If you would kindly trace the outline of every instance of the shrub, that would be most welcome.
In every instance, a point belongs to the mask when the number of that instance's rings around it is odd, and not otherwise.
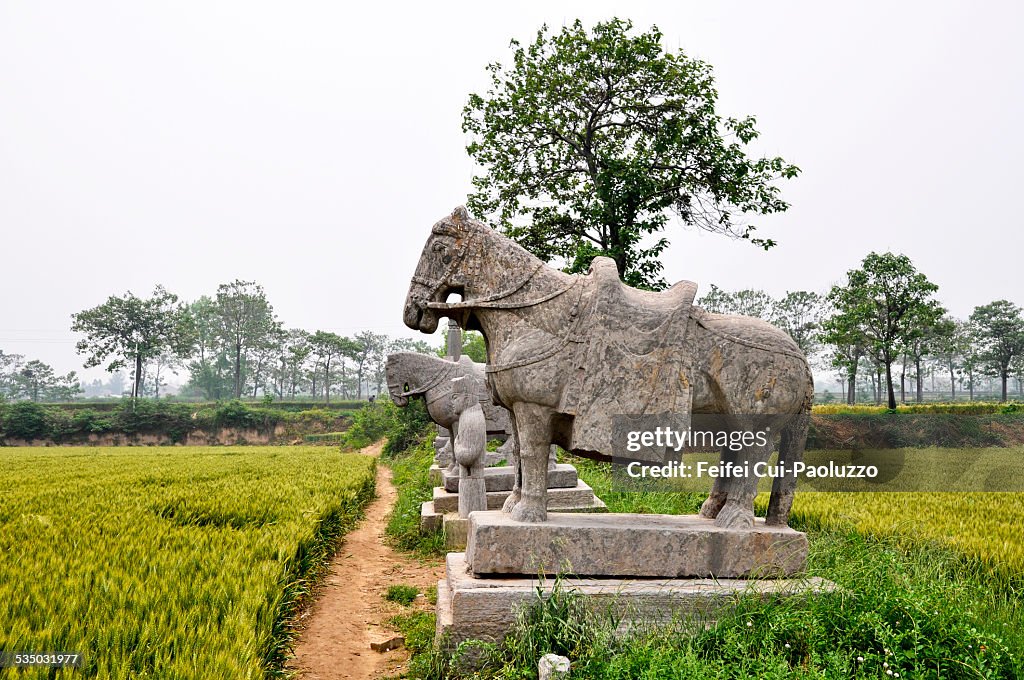
[[[273,425],[281,419],[275,412],[265,409],[254,409],[250,408],[237,399],[218,405],[214,415],[214,423],[215,427],[246,429],[262,429]]]
[[[111,418],[104,414],[92,409],[87,409],[74,412],[71,416],[71,424],[76,432],[87,434],[97,434],[106,432],[111,430],[113,426]]]
[[[45,439],[49,433],[49,428],[47,420],[48,413],[44,407],[34,402],[21,401],[5,406],[2,422],[4,436],[8,438],[26,440]]]
[[[367,405],[354,414],[352,425],[345,433],[342,443],[342,449],[353,450],[365,447],[382,438],[392,429],[397,421],[397,409],[392,402],[383,399]]]

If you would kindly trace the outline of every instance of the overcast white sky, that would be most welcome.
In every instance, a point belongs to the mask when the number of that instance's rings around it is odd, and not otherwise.
[[[616,15],[661,28],[668,46],[714,65],[723,115],[757,115],[761,154],[779,154],[803,168],[802,177],[783,186],[792,210],[761,222],[760,233],[781,243],[768,254],[744,243],[673,227],[666,277],[736,288],[825,290],[871,250],[904,251],[940,288],[940,297],[957,316],[998,297],[1024,304],[1020,197],[1024,143],[1024,50],[1018,35],[1024,19],[1021,3],[626,2],[409,3],[274,2],[62,2],[0,0],[0,349],[46,360],[62,372],[82,368],[69,327],[71,314],[126,291],[147,294],[159,282],[186,299],[213,293],[219,283],[239,278],[261,281],[280,318],[290,327],[412,335],[401,323],[402,302],[429,226],[464,201],[474,169],[465,153],[460,114],[468,93],[486,89],[486,63],[507,60],[509,38],[530,39],[544,21],[557,27],[578,17],[589,23]]]

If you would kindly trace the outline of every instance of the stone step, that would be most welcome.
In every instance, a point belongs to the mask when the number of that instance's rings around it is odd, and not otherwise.
[[[487,491],[510,491],[514,488],[515,478],[515,472],[513,466],[502,466],[500,467],[491,467],[484,470]],[[554,470],[548,470],[548,488],[571,488],[576,486],[578,481],[577,471],[571,464],[557,464]],[[458,475],[449,475],[442,469],[443,488],[450,492],[457,493],[458,489]]]
[[[693,515],[595,514],[549,513],[546,522],[521,524],[502,512],[487,511],[470,514],[466,554],[469,567],[474,575],[507,574],[525,575],[569,573],[582,576],[697,578],[779,577],[797,574],[804,568],[808,550],[807,535],[787,527],[766,526],[763,519],[758,519],[752,529],[725,529],[716,526],[712,520]]]
[[[606,621],[613,615],[618,623],[617,633],[622,634],[634,629],[684,620],[708,627],[736,605],[738,595],[779,600],[817,596],[837,590],[834,583],[819,578],[771,579],[645,579],[564,577],[559,587],[586,596],[585,604]],[[436,639],[452,648],[470,638],[499,644],[514,623],[518,609],[537,603],[538,586],[547,598],[556,580],[524,576],[476,578],[467,572],[467,561],[465,553],[449,553],[446,558],[446,578],[438,583]]]
[[[595,506],[595,496],[592,488],[583,481],[579,480],[574,487],[549,488],[547,496],[547,507],[551,510],[564,510],[581,511]],[[449,492],[441,486],[434,487],[432,500],[434,512],[442,513],[458,512],[458,493]],[[487,496],[487,510],[500,510],[511,491],[488,491]]]

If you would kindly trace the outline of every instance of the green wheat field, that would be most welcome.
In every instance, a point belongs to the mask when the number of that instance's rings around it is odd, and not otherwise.
[[[263,678],[280,672],[291,634],[287,626],[339,537],[350,527],[374,491],[374,458],[318,447],[171,447],[163,448],[38,448],[0,449],[0,650],[23,652],[80,652],[82,667],[54,672],[49,669],[0,670],[0,677],[195,678]]]

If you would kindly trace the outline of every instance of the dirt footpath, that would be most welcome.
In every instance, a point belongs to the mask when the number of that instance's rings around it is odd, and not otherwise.
[[[391,482],[391,470],[383,465],[377,465],[377,498],[367,506],[366,515],[355,530],[346,535],[317,601],[301,618],[302,632],[287,667],[298,670],[301,680],[366,679],[400,675],[407,669],[408,652],[404,648],[384,653],[372,651],[369,645],[399,635],[384,623],[391,617],[411,609],[382,599],[389,585],[406,584],[419,587],[421,592],[436,584],[443,574],[443,565],[440,559],[426,562],[394,550],[384,543],[384,528],[397,494]],[[381,443],[361,450],[364,455],[380,456]],[[416,607],[425,607],[424,598],[420,597]]]

